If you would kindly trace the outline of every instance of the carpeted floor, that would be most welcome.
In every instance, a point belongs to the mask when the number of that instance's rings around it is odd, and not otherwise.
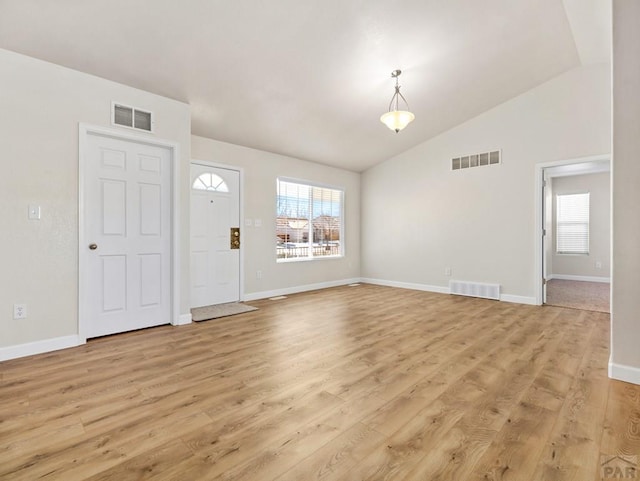
[[[201,321],[233,315],[257,310],[257,308],[249,305],[238,302],[231,302],[233,303],[228,303],[202,307],[191,309],[192,319],[194,321]]]
[[[546,304],[555,306],[602,312],[610,312],[610,283],[576,281],[556,279],[553,279],[547,282],[547,297]]]

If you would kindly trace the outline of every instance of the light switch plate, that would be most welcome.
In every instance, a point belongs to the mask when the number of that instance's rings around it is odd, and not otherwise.
[[[41,207],[38,205],[29,205],[28,208],[28,218],[31,220],[40,220],[41,218]]]

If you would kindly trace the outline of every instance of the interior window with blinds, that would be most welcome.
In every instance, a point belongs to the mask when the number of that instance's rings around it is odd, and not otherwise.
[[[277,179],[276,253],[277,261],[294,260],[304,260],[308,259],[343,256],[343,206],[344,192],[338,189],[318,186],[289,180]]]
[[[579,193],[581,194],[557,195],[556,200],[556,250],[558,254],[589,254],[589,233],[590,193]]]

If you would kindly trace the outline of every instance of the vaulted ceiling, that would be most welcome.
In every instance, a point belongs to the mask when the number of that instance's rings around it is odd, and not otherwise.
[[[0,0],[0,48],[11,50],[185,102],[192,106],[192,133],[206,137],[359,171],[408,149],[570,69],[583,64],[609,61],[610,9],[608,0],[361,0],[184,0]],[[402,69],[401,87],[417,120],[397,135],[379,121],[393,95],[392,69]]]

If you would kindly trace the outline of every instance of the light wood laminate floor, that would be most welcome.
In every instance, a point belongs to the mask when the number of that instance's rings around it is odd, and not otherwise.
[[[600,480],[601,455],[640,455],[640,387],[608,379],[609,314],[571,309],[540,307],[368,285],[341,287],[290,296],[285,300],[253,302],[258,311],[181,327],[166,326],[94,340],[78,348],[0,363],[0,480],[253,480],[350,480]]]

